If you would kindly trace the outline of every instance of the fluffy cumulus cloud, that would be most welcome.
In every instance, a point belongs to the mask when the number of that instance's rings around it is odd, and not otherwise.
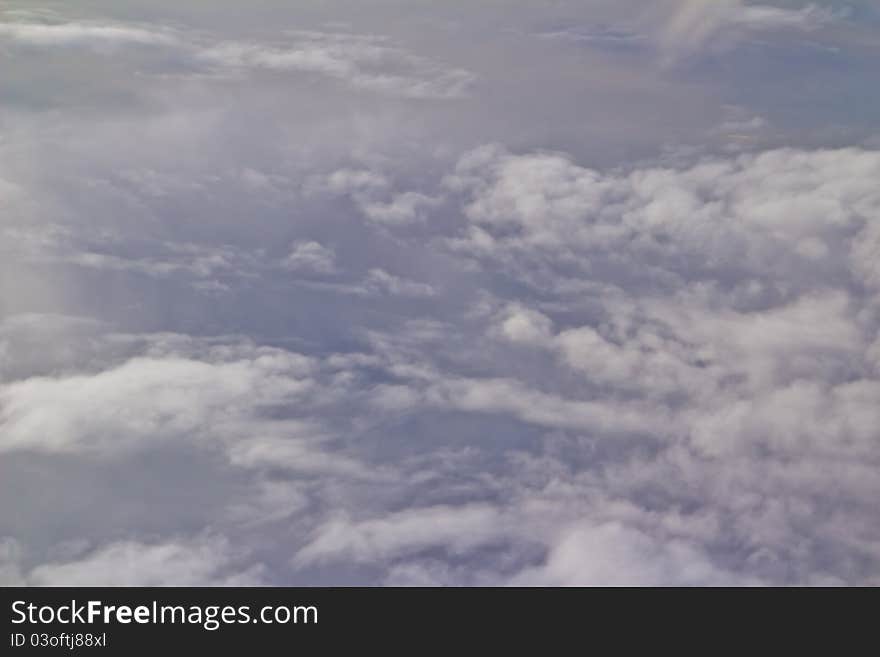
[[[873,80],[880,33],[863,5],[841,3],[600,0],[447,7],[425,1],[266,2],[243,13],[239,5],[95,0],[85,8],[10,2],[0,17],[3,56],[0,167],[0,584],[281,585],[877,585],[880,579],[880,161]]]
[[[305,394],[313,382],[299,377],[309,368],[299,357],[286,353],[267,353],[251,359],[215,362],[177,357],[135,358],[110,369],[90,375],[74,375],[67,377],[33,377],[4,386],[3,394],[4,450],[29,449],[48,452],[91,451],[105,455],[136,446],[140,441],[171,438],[177,435],[199,433],[216,421],[224,423],[237,415],[236,405],[243,402],[252,409]],[[217,427],[207,430],[212,439],[218,437]],[[54,408],[52,415],[41,412],[46,405]]]

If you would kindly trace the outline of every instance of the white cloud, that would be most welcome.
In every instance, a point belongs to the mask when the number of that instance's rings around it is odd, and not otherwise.
[[[336,272],[336,258],[334,250],[313,241],[298,241],[292,245],[291,252],[284,261],[284,267],[290,270],[320,274],[331,274]]]
[[[435,407],[467,412],[512,416],[520,421],[546,427],[579,430],[608,435],[638,432],[650,433],[658,437],[674,430],[670,419],[663,409],[654,405],[634,403],[621,403],[609,400],[595,401],[568,398],[536,390],[519,381],[511,379],[467,379],[442,376],[423,387],[418,381],[408,382],[406,386],[384,385],[376,387],[374,400],[377,405],[391,409],[429,407]]]
[[[389,294],[394,296],[415,297],[434,297],[437,291],[430,285],[406,279],[390,274],[382,269],[375,268],[369,271],[364,283],[365,290],[368,295],[379,294]]]
[[[394,192],[392,182],[386,175],[379,172],[363,169],[340,169],[326,176],[314,176],[306,182],[305,192],[312,195],[321,193],[350,197],[360,212],[369,220],[381,225],[393,226],[409,224],[423,220],[426,211],[438,206],[443,200],[415,191]]]
[[[742,0],[678,0],[662,22],[657,34],[657,42],[670,61],[693,54],[706,49],[721,50],[728,48],[752,33],[779,30],[795,30],[803,32],[812,32],[840,19],[840,14],[831,9],[812,4],[799,8],[788,8],[769,5],[749,4]]]
[[[362,205],[362,210],[368,219],[381,224],[397,225],[410,223],[423,219],[423,208],[428,208],[438,205],[438,200],[427,195],[416,192],[405,192],[393,196],[389,202],[367,202]]]
[[[594,260],[607,261],[612,258],[599,252],[618,253],[628,267],[645,268],[650,260],[685,258],[692,269],[729,270],[774,278],[790,276],[793,271],[821,268],[826,271],[848,267],[849,253],[842,248],[852,239],[852,232],[865,226],[866,219],[880,215],[880,192],[874,182],[880,174],[880,153],[856,149],[807,152],[780,150],[734,158],[707,160],[686,169],[648,168],[610,174],[580,167],[561,154],[513,155],[492,146],[476,150],[462,158],[446,186],[466,196],[465,213],[472,225],[470,231],[450,244],[460,251],[510,258],[523,253],[538,254],[559,264],[589,270]],[[661,267],[675,267],[660,260]]]
[[[187,358],[136,358],[111,369],[91,375],[81,374],[55,378],[38,377],[3,385],[0,389],[2,438],[0,451],[31,450],[52,452],[85,451],[105,456],[156,440],[171,440],[182,434],[209,435],[216,432],[227,433],[261,405],[294,398],[309,391],[308,361],[298,356],[268,351],[249,360],[211,363]]]
[[[807,4],[604,0],[507,4],[501,21],[495,3],[472,3],[463,22],[438,5],[417,18],[388,2],[341,17],[329,3],[271,3],[242,15],[194,8],[183,17],[172,0],[155,0],[147,13],[113,2],[113,20],[92,14],[3,13],[0,47],[7,58],[0,170],[0,537],[0,579],[5,583],[127,583],[740,584],[872,583],[880,554],[876,430],[880,405],[880,156],[871,143],[870,88],[876,26]],[[686,66],[657,71],[661,60]]]
[[[36,48],[86,48],[98,54],[109,54],[125,47],[150,46],[174,55],[193,67],[201,67],[216,75],[264,70],[282,73],[312,74],[340,81],[354,88],[394,96],[415,99],[452,99],[464,96],[475,79],[474,74],[463,69],[448,67],[393,45],[387,37],[344,32],[288,31],[275,43],[228,40],[208,40],[204,36],[150,26],[94,22],[39,22],[14,21],[0,23],[0,40]]]
[[[853,241],[851,257],[852,267],[857,277],[866,285],[880,293],[880,220],[872,215],[872,220],[867,223]]]
[[[661,540],[639,531],[616,523],[573,529],[552,548],[545,563],[538,567],[528,569],[514,577],[511,584],[522,586],[727,586],[744,583],[740,578],[719,568],[710,562],[700,548],[679,539]]]
[[[0,22],[0,39],[8,39],[16,43],[39,47],[83,47],[92,48],[99,51],[133,45],[140,46],[173,47],[179,45],[176,35],[167,30],[158,30],[152,27],[146,28],[128,25],[74,22],[60,23]]]
[[[155,543],[145,543],[137,541],[122,541],[110,544],[73,561],[44,563],[26,574],[28,584],[34,586],[236,586],[257,586],[266,584],[261,566],[250,564],[240,565],[235,549],[224,538],[206,537],[196,539]]]
[[[389,187],[390,183],[387,177],[378,172],[362,169],[340,169],[327,176],[312,178],[309,182],[309,189],[318,191],[325,190],[335,194],[341,195],[358,192],[383,191]]]
[[[870,458],[874,448],[877,428],[880,424],[880,381],[860,381],[832,386],[814,381],[797,381],[761,396],[741,398],[696,412],[692,425],[693,443],[705,453],[716,456],[753,453],[757,448],[775,454],[794,455],[807,453],[828,458]]]
[[[318,528],[308,544],[297,553],[294,562],[300,566],[323,561],[349,560],[357,562],[376,563],[415,553],[421,550],[443,548],[457,554],[461,554],[485,544],[500,541],[504,534],[504,520],[492,506],[478,504],[462,507],[440,506],[408,510],[375,519],[356,521],[344,517],[330,520]]]
[[[321,442],[328,437],[321,426],[289,421],[271,428],[270,435],[242,439],[229,447],[229,459],[232,464],[250,468],[267,468],[282,469],[294,472],[327,476],[340,475],[347,478],[360,479],[382,479],[383,473],[376,469],[371,469],[355,460],[321,448]]]
[[[548,317],[538,311],[516,304],[506,308],[498,321],[498,325],[493,328],[496,333],[506,339],[516,343],[528,344],[543,346],[552,338],[553,323]]]
[[[270,46],[237,42],[224,43],[205,49],[198,54],[199,60],[227,68],[252,69],[267,69],[281,72],[290,71],[318,74],[346,82],[358,88],[410,98],[433,99],[455,98],[463,95],[474,78],[473,73],[460,69],[447,68],[391,45],[387,39],[378,36],[308,31],[288,32],[290,43],[282,46]]]

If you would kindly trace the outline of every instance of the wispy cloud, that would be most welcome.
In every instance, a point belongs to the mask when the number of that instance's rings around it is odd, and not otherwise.
[[[242,74],[260,70],[291,74],[308,74],[337,80],[358,89],[413,99],[449,99],[464,96],[476,77],[465,69],[448,67],[394,45],[387,37],[343,32],[287,31],[272,43],[212,39],[178,30],[116,23],[84,22],[14,22],[0,22],[0,42],[36,48],[77,48],[105,55],[121,48],[148,46],[164,50],[187,62],[190,69],[218,75]]]
[[[750,4],[740,0],[680,0],[660,25],[656,33],[658,43],[670,60],[688,56],[704,49],[722,50],[753,34],[778,30],[793,30],[809,33],[840,20],[847,13],[812,4],[799,8],[791,8],[762,4]]]

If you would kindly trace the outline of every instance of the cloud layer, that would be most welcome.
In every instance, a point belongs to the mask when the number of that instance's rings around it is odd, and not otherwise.
[[[878,28],[862,9],[835,4],[714,2],[562,2],[539,11],[525,1],[455,10],[432,3],[263,3],[243,16],[178,4],[94,1],[81,11],[12,5],[0,18],[0,47],[11,71],[0,84],[0,242],[0,583],[192,585],[332,584],[461,585],[868,585],[880,583],[880,480],[880,170],[873,80]]]

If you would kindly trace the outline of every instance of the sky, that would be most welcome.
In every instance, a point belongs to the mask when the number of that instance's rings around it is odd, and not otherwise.
[[[880,7],[873,0],[760,2],[737,0],[405,0],[46,0],[10,0],[0,13],[0,585],[880,586],[880,61]]]

